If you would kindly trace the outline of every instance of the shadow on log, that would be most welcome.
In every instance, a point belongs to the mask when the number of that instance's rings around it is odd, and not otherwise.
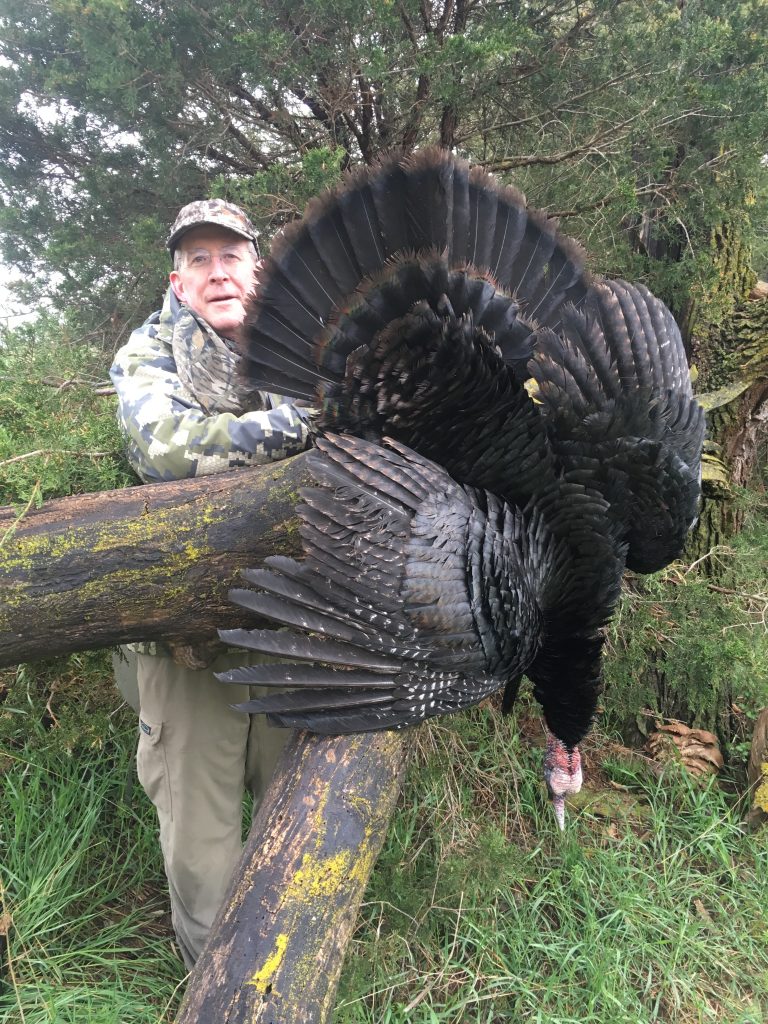
[[[244,854],[206,947],[193,970],[176,1024],[322,1024],[330,1020],[345,947],[351,934],[367,881],[382,845],[399,792],[412,734],[388,732],[326,738],[298,732],[288,743],[250,833]]]

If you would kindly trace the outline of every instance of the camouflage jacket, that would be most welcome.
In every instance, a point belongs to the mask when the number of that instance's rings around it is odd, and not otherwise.
[[[211,329],[177,301],[169,288],[162,310],[149,318],[117,353],[110,372],[119,400],[118,419],[127,439],[129,461],[144,482],[168,481],[204,475],[242,466],[258,465],[299,453],[309,445],[308,410],[298,409],[280,396],[259,392],[262,408],[238,414],[232,411],[209,413],[181,378],[174,356],[174,331],[183,331],[191,348],[199,351],[205,346],[205,336]]]
[[[183,379],[174,357],[180,337],[186,349],[193,354],[204,352],[211,328],[179,303],[169,288],[162,310],[153,314],[117,353],[110,372],[118,397],[118,421],[126,436],[128,460],[144,482],[175,480],[225,471],[236,467],[258,465],[297,454],[309,446],[308,412],[273,394],[258,393],[250,399],[263,408],[243,412],[207,410],[193,392],[189,382],[194,376],[194,363]],[[227,398],[228,378],[217,382],[223,394],[216,396],[216,381],[206,380],[209,408],[238,408],[231,396],[238,390],[233,385]],[[129,645],[140,653],[155,654],[173,653],[166,644],[149,642]],[[219,373],[226,378],[225,368],[219,365]]]

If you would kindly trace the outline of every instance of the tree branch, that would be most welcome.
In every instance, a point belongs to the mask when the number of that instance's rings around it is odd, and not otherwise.
[[[218,111],[221,117],[221,122],[225,133],[231,136],[242,148],[247,155],[262,169],[269,167],[272,163],[261,151],[241,130],[234,122],[230,111],[226,104],[220,99],[213,83],[209,84],[198,80],[198,86],[203,95]]]
[[[416,143],[424,108],[430,95],[431,85],[429,76],[421,73],[418,80],[416,97],[410,109],[401,140],[401,148],[408,153]]]
[[[300,127],[284,106],[279,101],[276,109],[272,109],[262,100],[252,94],[239,83],[234,83],[229,86],[234,95],[242,99],[253,108],[255,117],[261,122],[287,136],[294,146],[300,148],[303,143],[303,139]]]
[[[418,51],[419,47],[419,40],[414,26],[402,2],[397,5],[400,17],[406,30],[406,33],[414,49]]]
[[[598,150],[599,146],[611,141],[616,142],[642,114],[638,113],[617,125],[613,125],[595,133],[584,143],[571,149],[550,154],[534,154],[484,162],[483,167],[492,172],[498,172],[520,167],[536,165],[555,165],[584,154]]]

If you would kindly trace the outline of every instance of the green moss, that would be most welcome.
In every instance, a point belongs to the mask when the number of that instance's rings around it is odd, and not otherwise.
[[[698,396],[707,411],[726,404],[734,399],[768,371],[768,300],[755,301],[743,301],[723,319],[710,325],[704,330],[698,347],[697,362],[701,363],[702,374],[699,388],[708,393]]]

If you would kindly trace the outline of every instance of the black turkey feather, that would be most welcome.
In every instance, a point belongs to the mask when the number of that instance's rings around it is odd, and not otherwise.
[[[559,558],[558,544],[533,508],[527,530],[523,526],[524,515],[490,495],[457,485],[441,468],[392,441],[385,447],[366,441],[332,435],[318,441],[318,453],[311,456],[313,474],[322,488],[303,492],[308,501],[316,501],[318,493],[328,501],[328,516],[308,529],[306,510],[301,509],[306,557],[302,564],[283,558],[267,559],[268,570],[250,576],[260,590],[232,590],[231,598],[251,611],[346,646],[346,664],[355,685],[344,688],[343,671],[317,681],[334,690],[302,691],[301,696],[263,698],[257,705],[285,725],[338,733],[338,709],[354,713],[358,731],[362,706],[369,706],[366,729],[398,728],[469,706],[503,686],[510,673],[520,673],[537,652],[541,613],[532,597],[540,567]],[[306,671],[294,664],[236,669],[220,677],[228,682],[274,684],[277,669],[283,686]],[[322,551],[329,546],[351,567],[357,589],[339,588],[330,600],[327,594]],[[357,686],[360,668],[370,669],[370,652],[386,656],[373,686]],[[381,590],[398,593],[398,607],[382,609]],[[237,644],[243,631],[222,631],[222,639]],[[408,480],[409,488],[387,482],[399,474]],[[276,631],[269,640],[279,646],[282,634]]]
[[[589,278],[581,249],[541,212],[529,210],[521,194],[443,151],[432,149],[354,172],[337,188],[310,204],[304,217],[276,237],[246,321],[240,360],[249,385],[314,402],[318,449],[308,457],[317,487],[306,489],[299,509],[304,560],[277,557],[245,575],[250,588],[232,591],[231,599],[283,629],[222,631],[224,641],[288,660],[227,672],[224,681],[265,685],[285,690],[238,707],[268,714],[272,723],[330,734],[411,726],[431,716],[460,711],[502,688],[507,711],[525,674],[532,680],[550,732],[544,771],[562,825],[562,798],[581,784],[578,744],[589,729],[599,693],[602,629],[615,609],[624,568],[653,572],[678,556],[697,511],[704,415],[693,397],[680,333],[668,309],[641,285]]]
[[[585,480],[609,500],[611,518],[623,525],[628,546],[627,567],[641,573],[659,570],[679,555],[698,508],[700,455],[704,432],[704,414],[693,395],[679,331],[668,309],[645,288],[619,281],[592,283],[580,312],[572,308],[563,310],[563,335],[545,329],[538,333],[530,369],[538,384],[549,442],[565,474]]]

